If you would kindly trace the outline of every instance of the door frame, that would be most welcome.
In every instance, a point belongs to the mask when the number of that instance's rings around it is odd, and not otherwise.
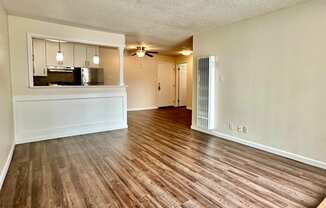
[[[175,81],[176,82],[175,85],[176,86],[175,89],[176,90],[175,93],[175,107],[180,107],[179,105],[179,101],[180,93],[179,95],[180,83],[180,71],[178,67],[181,65],[185,65],[186,67],[186,73],[188,76],[188,63],[186,62],[182,62],[184,63],[176,64],[176,68]],[[188,77],[187,75],[186,80]],[[188,82],[187,85],[188,87]],[[187,107],[187,104],[186,105]]]

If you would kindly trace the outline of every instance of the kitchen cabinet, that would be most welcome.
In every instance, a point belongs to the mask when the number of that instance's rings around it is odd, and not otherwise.
[[[98,68],[99,66],[99,64],[94,64],[93,62],[93,58],[95,55],[99,55],[99,47],[97,46],[88,45],[84,44],[74,44],[74,66],[77,67],[81,67]]]
[[[93,46],[87,46],[87,50],[86,61],[86,66],[89,67],[93,67],[93,57],[95,54],[95,47]]]
[[[37,39],[33,39],[33,43],[32,41],[33,47],[33,76],[47,76],[46,57],[46,45],[45,40]]]
[[[58,66],[59,64],[56,59],[56,55],[59,49],[58,44],[57,42],[46,41],[46,65],[49,66]]]
[[[64,55],[63,66],[68,67],[73,67],[74,65],[74,47],[73,43],[61,43],[61,49]]]
[[[49,66],[55,66],[70,67],[74,66],[74,51],[73,44],[71,43],[60,43],[61,47],[61,51],[63,52],[64,57],[63,62],[58,62],[56,59],[56,55],[59,50],[59,44],[58,42],[50,41],[46,41],[46,65]]]
[[[83,44],[79,44],[75,43],[74,46],[74,66],[77,67],[81,67],[81,68],[86,66],[87,47],[87,45]]]
[[[92,46],[88,45],[87,48],[86,64],[88,64],[85,66],[92,68],[98,68],[99,66],[99,64],[94,64],[93,61],[93,57],[95,56],[99,56],[99,47],[97,46]]]

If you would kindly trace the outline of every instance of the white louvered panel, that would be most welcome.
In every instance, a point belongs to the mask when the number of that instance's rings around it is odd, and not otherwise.
[[[215,57],[211,56],[198,59],[197,82],[197,127],[204,129],[214,129],[214,113],[215,89],[214,91],[215,85]]]

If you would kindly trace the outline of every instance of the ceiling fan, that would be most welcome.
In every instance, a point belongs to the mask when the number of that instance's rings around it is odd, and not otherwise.
[[[144,57],[145,56],[154,57],[153,54],[158,54],[158,52],[152,51],[147,51],[145,47],[141,46],[138,46],[135,52],[132,53],[131,56],[136,56],[136,55],[140,58]]]

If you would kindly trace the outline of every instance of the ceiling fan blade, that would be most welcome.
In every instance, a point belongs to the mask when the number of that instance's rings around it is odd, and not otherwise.
[[[146,55],[150,57],[152,57],[154,56],[146,52],[145,56]]]
[[[137,53],[133,53],[132,55],[131,53],[131,56],[135,56],[136,54]]]
[[[146,51],[147,53],[158,54],[160,52],[152,51]]]

